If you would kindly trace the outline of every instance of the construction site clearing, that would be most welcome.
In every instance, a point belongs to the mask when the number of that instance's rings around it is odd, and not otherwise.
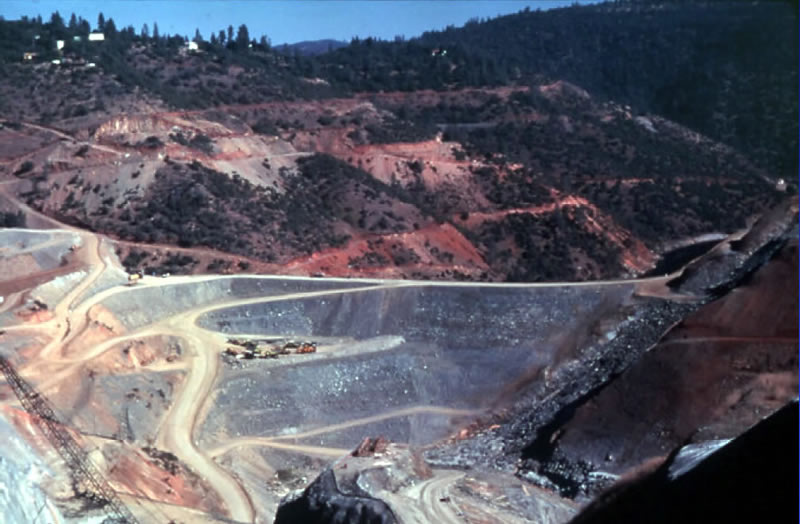
[[[315,353],[317,350],[317,343],[306,341],[257,339],[249,340],[230,338],[227,341],[229,345],[225,348],[224,353],[238,359],[254,359],[277,358],[282,355]]]

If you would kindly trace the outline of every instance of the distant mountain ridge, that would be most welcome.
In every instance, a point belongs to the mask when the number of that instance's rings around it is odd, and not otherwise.
[[[322,39],[316,40],[303,41],[290,44],[283,44],[277,47],[281,52],[288,53],[292,53],[296,52],[304,56],[316,56],[324,54],[349,45],[348,42],[341,41],[333,39]]]

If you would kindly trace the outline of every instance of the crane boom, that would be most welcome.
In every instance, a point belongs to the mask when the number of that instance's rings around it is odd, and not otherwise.
[[[76,493],[88,498],[99,506],[104,508],[112,515],[103,522],[118,524],[138,524],[137,520],[104,478],[66,427],[58,418],[46,398],[34,389],[32,385],[20,376],[7,358],[0,356],[0,370],[26,412],[36,417],[36,421],[45,436],[65,462],[70,473],[74,489]]]

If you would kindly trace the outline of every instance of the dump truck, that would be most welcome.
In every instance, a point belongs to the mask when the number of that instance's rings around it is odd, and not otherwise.
[[[281,355],[289,354],[289,351],[282,347],[278,346],[267,345],[258,348],[255,353],[257,357],[262,358],[277,358]]]
[[[315,353],[317,349],[317,344],[313,342],[302,342],[295,350],[295,354],[302,354]]]

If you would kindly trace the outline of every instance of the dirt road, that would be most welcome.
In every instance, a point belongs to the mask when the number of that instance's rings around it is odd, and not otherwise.
[[[70,135],[53,127],[44,126],[27,122],[19,122],[22,126],[53,134],[61,138],[75,143],[80,145],[84,145],[102,151],[122,156],[123,152],[113,148],[87,141],[81,141]]]
[[[259,446],[274,447],[282,449],[295,449],[299,451],[307,451],[313,454],[325,454],[333,448],[289,444],[285,444],[279,441],[301,439],[333,432],[394,418],[404,417],[419,414],[434,414],[452,417],[461,416],[466,417],[479,415],[483,412],[479,410],[463,410],[437,406],[424,406],[416,406],[394,410],[368,417],[353,419],[340,423],[324,426],[304,432],[267,437],[248,437],[229,439],[223,444],[207,450],[212,457],[222,455],[235,448],[246,446]],[[350,451],[337,449],[335,456],[340,456]]]
[[[474,417],[480,412],[427,405],[388,410],[371,416],[355,418],[293,434],[281,434],[282,428],[274,428],[274,436],[243,436],[209,449],[200,448],[195,441],[196,432],[210,406],[220,370],[220,354],[227,338],[238,334],[211,331],[197,326],[197,320],[204,315],[229,308],[273,302],[317,298],[403,287],[498,288],[538,288],[630,285],[659,290],[674,275],[636,280],[621,279],[596,282],[513,284],[365,279],[319,278],[251,275],[232,276],[222,275],[145,278],[135,287],[120,285],[86,296],[87,292],[105,272],[120,268],[109,267],[110,243],[101,236],[67,227],[60,230],[81,235],[82,247],[74,253],[76,265],[88,270],[84,278],[66,294],[52,310],[53,318],[43,323],[8,328],[12,330],[26,330],[50,339],[21,369],[26,376],[39,377],[38,388],[45,393],[78,375],[90,363],[124,342],[158,336],[169,336],[180,340],[184,351],[182,361],[169,364],[170,368],[185,370],[185,375],[156,430],[153,444],[157,448],[175,454],[181,462],[204,479],[226,504],[230,518],[238,522],[253,522],[256,517],[254,505],[238,478],[214,460],[239,447],[260,446],[313,456],[336,457],[345,454],[348,450],[302,444],[298,440],[398,417],[429,414],[451,417]],[[82,345],[75,342],[89,325],[91,308],[111,297],[119,298],[144,288],[189,286],[221,279],[272,280],[337,284],[357,286],[247,298],[232,298],[211,303],[202,303],[175,312],[133,331],[120,333],[99,343]],[[434,478],[420,485],[417,493],[431,513],[425,515],[430,522],[461,522],[457,509],[452,505],[440,502],[448,497],[448,489],[464,474],[456,472],[438,472]],[[288,338],[292,334],[275,333]],[[146,370],[155,372],[155,366]]]
[[[419,506],[424,509],[428,522],[434,522],[444,524],[463,524],[464,520],[455,506],[449,502],[449,489],[456,481],[463,477],[465,473],[460,471],[440,470],[434,470],[434,477],[416,485],[405,494],[422,502]]]
[[[157,431],[155,442],[157,448],[172,452],[191,469],[205,479],[227,504],[232,520],[251,523],[255,518],[253,506],[248,495],[232,475],[213,461],[214,453],[200,450],[193,439],[199,417],[217,379],[220,349],[225,338],[220,334],[199,328],[195,323],[199,316],[220,309],[250,304],[365,291],[394,286],[394,283],[339,290],[329,290],[232,300],[221,303],[202,305],[164,319],[138,330],[106,340],[99,344],[84,348],[71,348],[68,356],[63,355],[63,349],[79,333],[86,327],[88,310],[93,305],[113,294],[129,292],[136,288],[121,286],[101,292],[71,310],[74,299],[86,290],[103,271],[104,266],[98,265],[55,309],[56,319],[64,319],[64,324],[73,324],[75,328],[71,333],[63,327],[42,351],[50,365],[54,362],[66,365],[39,384],[40,391],[46,392],[80,371],[82,367],[124,341],[162,335],[177,337],[185,342],[188,355],[186,375]],[[276,442],[264,444],[281,449],[332,457],[342,455],[346,450],[314,447]],[[95,255],[88,263],[97,263],[99,259],[99,242],[97,238],[89,245]],[[152,285],[170,285],[163,278]],[[417,408],[408,412],[424,412],[426,408]],[[178,284],[185,283],[186,278],[177,278]],[[58,353],[54,348],[62,348]],[[354,425],[361,423],[353,420]]]
[[[52,353],[68,345],[71,339],[73,338],[85,328],[87,321],[87,309],[83,308],[73,310],[73,304],[100,276],[106,269],[106,264],[101,253],[101,240],[95,235],[87,233],[82,233],[84,244],[79,253],[86,267],[90,268],[88,275],[71,290],[53,309],[54,319],[63,320],[63,322],[58,322],[59,332],[41,352],[39,356],[46,359],[52,357]]]
[[[755,344],[759,343],[772,344],[798,344],[798,339],[793,337],[757,336],[701,336],[699,337],[692,337],[667,339],[659,343],[661,347],[672,345],[706,343],[732,343]]]
[[[193,437],[197,423],[197,414],[208,397],[216,380],[219,360],[218,353],[214,347],[208,347],[203,340],[179,328],[170,334],[181,337],[187,342],[191,361],[184,381],[158,430],[155,443],[157,448],[171,451],[196,473],[206,480],[225,502],[232,519],[242,522],[253,522],[255,517],[253,505],[248,495],[239,483],[205,453],[201,452],[197,447]]]

